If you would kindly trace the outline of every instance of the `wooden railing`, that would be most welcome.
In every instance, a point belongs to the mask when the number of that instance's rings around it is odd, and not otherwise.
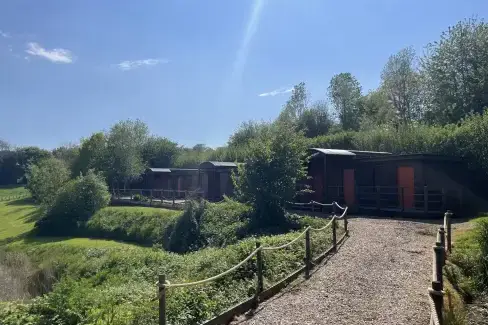
[[[437,235],[437,239],[433,248],[433,267],[431,287],[428,289],[430,308],[431,306],[431,316],[429,325],[443,325],[443,297],[444,293],[443,288],[444,288],[443,277],[443,268],[447,257],[451,252],[452,245],[451,240],[451,223],[452,213],[448,210],[444,216],[444,223],[438,230]]]
[[[229,309],[223,313],[210,320],[206,321],[204,325],[226,324],[235,316],[257,307],[259,303],[269,298],[277,293],[289,283],[295,279],[303,272],[306,279],[310,277],[310,273],[314,265],[320,263],[329,253],[337,251],[337,246],[348,234],[347,207],[342,207],[334,201],[331,205],[335,206],[343,212],[340,216],[333,216],[331,220],[324,227],[316,229],[317,228],[308,227],[293,240],[283,245],[274,247],[266,247],[257,242],[255,250],[239,263],[231,268],[219,274],[209,278],[194,282],[180,283],[169,283],[165,275],[160,275],[158,283],[159,319],[159,325],[166,325],[166,290],[201,285],[209,283],[221,278],[226,275],[233,272],[256,256],[255,260],[256,266],[256,292],[254,296]],[[298,242],[302,238],[304,238],[305,249],[304,256],[304,265],[270,288],[264,289],[264,277],[263,272],[264,266],[263,253],[267,251],[279,250],[284,249]],[[319,232],[327,229],[332,228],[332,246],[316,258],[312,257],[310,234],[313,231]],[[344,224],[344,235],[339,239],[337,239],[337,220],[343,220]]]
[[[143,204],[151,206],[170,206],[175,207],[180,204],[176,201],[185,200],[191,198],[203,197],[203,192],[196,190],[187,190],[183,191],[179,190],[163,189],[112,189],[112,199],[122,202],[126,201],[132,204]],[[143,200],[135,200],[135,195],[139,195]]]

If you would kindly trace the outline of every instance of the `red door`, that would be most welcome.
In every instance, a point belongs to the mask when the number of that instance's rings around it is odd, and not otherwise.
[[[403,189],[403,206],[405,209],[414,208],[414,169],[415,168],[411,167],[402,166],[397,168],[397,178],[399,189],[399,201],[402,205],[401,198],[402,200],[402,187]]]
[[[355,176],[354,169],[344,169],[343,174],[344,199],[345,199],[346,204],[349,206],[353,205],[355,201]]]

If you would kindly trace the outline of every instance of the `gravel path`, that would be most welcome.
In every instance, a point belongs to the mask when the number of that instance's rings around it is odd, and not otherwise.
[[[432,247],[435,241],[435,232],[441,222],[429,223],[383,219],[354,218],[350,220],[350,236],[344,243],[337,254],[333,256],[313,274],[311,278],[262,304],[251,318],[247,319],[243,316],[233,324],[328,324],[332,325],[345,324],[428,324],[430,318],[427,291],[432,272]]]

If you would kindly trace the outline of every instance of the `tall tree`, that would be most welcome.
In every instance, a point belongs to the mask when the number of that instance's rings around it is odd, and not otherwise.
[[[144,162],[150,167],[170,167],[174,165],[177,156],[180,150],[177,143],[173,142],[166,138],[153,136],[148,138],[142,149],[142,157]]]
[[[73,163],[73,176],[76,177],[81,174],[86,175],[89,169],[93,169],[106,175],[108,174],[108,158],[109,158],[107,146],[107,138],[105,134],[101,132],[93,133],[88,139],[82,139],[78,157],[76,159]]]
[[[396,113],[391,101],[388,100],[388,96],[383,88],[379,88],[379,89],[372,91],[365,95],[361,97],[360,101],[361,121],[361,129],[369,129],[377,127],[379,125],[386,125],[393,124],[396,120]]]
[[[304,82],[300,82],[299,84],[295,85],[292,91],[292,94],[289,100],[285,104],[281,113],[278,119],[284,121],[292,122],[296,122],[309,105],[309,97],[307,92],[306,87]]]
[[[311,138],[318,136],[327,134],[333,124],[333,121],[328,110],[327,101],[318,101],[311,105],[311,107],[305,109],[302,113],[298,120],[298,128],[304,132],[306,137]]]
[[[139,120],[128,120],[119,122],[113,126],[108,134],[107,145],[109,156],[109,179],[113,182],[122,183],[125,185],[131,181],[138,179],[146,167],[142,157],[142,150],[149,137],[148,128],[146,124]]]
[[[340,73],[332,77],[328,90],[328,94],[340,123],[344,130],[355,130],[359,129],[360,121],[359,101],[361,97],[361,86],[357,79],[350,73]]]
[[[1,139],[0,140],[0,151],[5,151],[10,150],[11,147],[9,143],[8,142]]]
[[[420,77],[414,66],[415,56],[415,52],[412,47],[402,49],[402,50],[391,56],[383,69],[381,76],[382,80],[382,87],[393,106],[397,114],[400,124],[407,124],[414,120],[418,120],[421,115],[420,79]]]
[[[66,165],[70,170],[73,174],[73,169],[78,158],[80,153],[80,148],[78,145],[72,144],[67,144],[54,149],[52,152],[53,156],[58,159],[65,162]]]
[[[421,60],[423,71],[423,83],[425,94],[425,104],[427,109],[426,120],[432,123],[456,123],[466,116],[471,113],[481,113],[488,104],[488,24],[482,20],[471,19],[460,22],[441,34],[440,40],[428,45],[426,56]]]

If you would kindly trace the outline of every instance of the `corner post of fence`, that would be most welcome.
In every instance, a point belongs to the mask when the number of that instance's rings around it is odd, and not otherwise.
[[[258,249],[257,254],[256,252],[257,272],[257,288],[255,298],[255,307],[257,307],[259,300],[259,295],[263,292],[264,288],[263,273],[263,262],[262,249],[260,249],[261,245],[261,243],[260,242],[256,242],[256,249]]]
[[[337,210],[335,202],[332,202],[333,217],[334,216],[336,215],[336,208]]]
[[[441,246],[441,242],[437,241],[436,242],[434,248],[433,246],[434,251],[433,276],[434,281],[439,282],[441,287],[441,291],[443,288],[443,275],[444,253],[444,247]]]
[[[432,286],[430,290],[429,289],[429,294],[434,302],[436,315],[440,325],[443,325],[443,317],[442,313],[443,307],[443,289],[442,284],[437,281],[432,281]]]
[[[315,212],[315,203],[313,200],[311,203],[311,208],[312,212]]]
[[[164,285],[166,281],[165,280],[165,275],[159,275],[158,288],[159,311],[159,325],[166,325],[166,289]]]
[[[305,263],[305,277],[307,280],[310,276],[311,266],[311,249],[310,232],[310,228],[307,228],[305,234],[305,259],[304,257]]]
[[[439,241],[444,250],[443,255],[443,261],[442,259],[443,265],[445,265],[446,257],[445,251],[446,247],[446,241],[445,234],[445,230],[443,225],[441,225],[440,229],[439,227],[437,241]]]
[[[447,210],[444,216],[444,227],[446,235],[446,251],[449,253],[451,253],[452,248],[451,229],[451,224],[452,212],[449,210]]]
[[[349,235],[348,226],[348,222],[347,213],[345,213],[343,219],[344,217],[344,227],[345,235],[347,236]]]
[[[332,225],[331,223],[332,231],[332,243],[333,251],[336,252],[337,250],[337,232],[336,225],[337,227],[337,222],[335,217],[333,217],[332,220]]]

